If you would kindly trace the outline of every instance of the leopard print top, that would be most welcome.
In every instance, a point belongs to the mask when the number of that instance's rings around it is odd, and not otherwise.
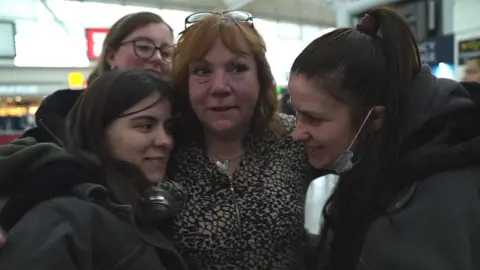
[[[302,270],[301,247],[303,228],[304,199],[307,185],[303,183],[305,171],[306,157],[302,146],[287,136],[281,139],[246,139],[244,157],[231,179],[220,171],[217,166],[210,162],[201,145],[180,148],[173,160],[174,171],[173,178],[185,187],[187,194],[185,206],[174,220],[175,241],[192,269],[206,270],[223,269],[261,269],[270,270],[289,269]],[[290,133],[295,123],[294,117],[285,115],[281,117]],[[230,181],[234,182],[232,190]]]

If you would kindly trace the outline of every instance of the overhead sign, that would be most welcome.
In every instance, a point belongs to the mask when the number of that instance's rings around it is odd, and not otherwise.
[[[475,38],[477,39],[471,39],[467,40],[459,41],[458,46],[458,64],[460,65],[464,65],[469,59],[477,57],[480,57],[480,38]]]
[[[453,64],[454,60],[454,37],[451,33],[450,35],[445,35],[428,38],[423,41],[419,44],[419,49],[421,61],[431,66],[435,66],[441,63],[446,63]]]
[[[99,58],[102,51],[104,41],[109,29],[105,28],[88,28],[84,30],[86,31],[87,52],[87,56],[90,61],[95,61]]]

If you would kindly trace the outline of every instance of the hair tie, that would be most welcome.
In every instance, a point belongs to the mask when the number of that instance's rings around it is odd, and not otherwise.
[[[360,20],[356,27],[357,30],[365,33],[371,36],[376,36],[379,29],[374,19],[371,15],[367,14],[365,14]]]

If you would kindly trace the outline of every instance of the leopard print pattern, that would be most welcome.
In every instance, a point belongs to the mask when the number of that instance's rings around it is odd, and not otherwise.
[[[300,257],[303,228],[304,203],[306,186],[303,182],[305,175],[306,156],[302,145],[292,140],[290,136],[280,139],[251,139],[246,141],[244,158],[232,177],[234,187],[232,192],[229,178],[210,162],[202,147],[198,145],[181,149],[174,158],[175,169],[172,177],[186,188],[187,196],[185,207],[174,220],[175,241],[192,269],[204,270],[255,269],[275,270],[286,269],[302,270]],[[293,129],[295,121],[294,116],[281,115],[289,134]]]

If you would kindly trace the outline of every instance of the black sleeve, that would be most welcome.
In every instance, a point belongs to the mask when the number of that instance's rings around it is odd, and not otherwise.
[[[75,270],[77,269],[88,270],[92,269],[91,256],[89,251],[91,250],[88,237],[81,237],[75,232],[68,219],[61,215],[61,210],[50,201],[43,203],[25,215],[9,233],[7,245],[0,250],[0,269],[5,270],[23,270],[27,269],[44,270]]]
[[[103,184],[103,182],[90,174],[82,165],[76,162],[66,160],[64,161],[56,161],[44,164],[35,170],[27,174],[12,178],[10,187],[11,191],[5,191],[9,199],[0,213],[0,227],[8,232],[24,215],[40,203],[59,196],[63,196],[69,193],[74,186],[89,182]],[[7,185],[0,188],[9,187]]]

